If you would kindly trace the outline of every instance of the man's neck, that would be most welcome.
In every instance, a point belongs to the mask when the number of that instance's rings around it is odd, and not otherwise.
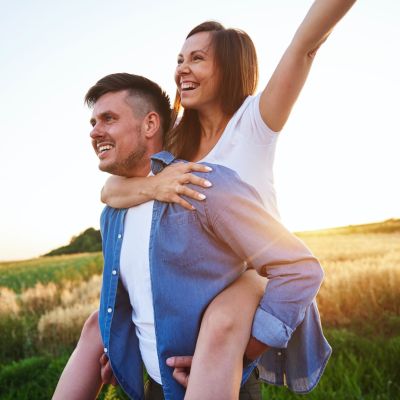
[[[139,166],[139,165],[132,171],[128,172],[125,176],[126,178],[141,177],[146,177],[149,175],[151,168],[150,158],[148,158],[148,159]]]
[[[151,171],[151,157],[155,154],[161,151],[162,151],[162,147],[157,145],[150,146],[150,147],[142,158],[140,162],[135,167],[132,171],[128,171],[125,177],[129,178],[134,177],[147,177]]]

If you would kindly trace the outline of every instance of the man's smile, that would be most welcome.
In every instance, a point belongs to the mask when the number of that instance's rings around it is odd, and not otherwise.
[[[96,145],[97,154],[99,158],[104,158],[109,150],[113,149],[114,147],[115,146],[109,143],[105,144],[106,143],[100,143]]]

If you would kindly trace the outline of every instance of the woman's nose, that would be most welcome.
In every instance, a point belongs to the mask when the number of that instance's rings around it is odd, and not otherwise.
[[[187,74],[189,71],[189,67],[187,62],[183,61],[177,65],[177,72],[179,75],[183,74]]]

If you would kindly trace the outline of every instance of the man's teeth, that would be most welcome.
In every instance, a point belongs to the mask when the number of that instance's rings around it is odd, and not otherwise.
[[[110,145],[101,145],[99,146],[98,147],[98,152],[101,153],[111,149],[113,147]]]
[[[192,90],[198,87],[199,85],[193,82],[183,82],[181,85],[181,89],[184,90]]]

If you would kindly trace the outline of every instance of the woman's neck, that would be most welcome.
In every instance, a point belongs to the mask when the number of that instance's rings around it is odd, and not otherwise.
[[[205,114],[199,112],[199,120],[201,127],[201,135],[199,147],[196,153],[191,161],[198,161],[202,159],[210,153],[217,143],[222,135],[230,119],[230,117],[220,111]]]
[[[218,140],[222,134],[228,122],[229,122],[230,116],[226,115],[220,110],[215,110],[205,113],[199,112],[199,120],[201,127],[201,141],[205,140],[208,141],[216,139]]]

